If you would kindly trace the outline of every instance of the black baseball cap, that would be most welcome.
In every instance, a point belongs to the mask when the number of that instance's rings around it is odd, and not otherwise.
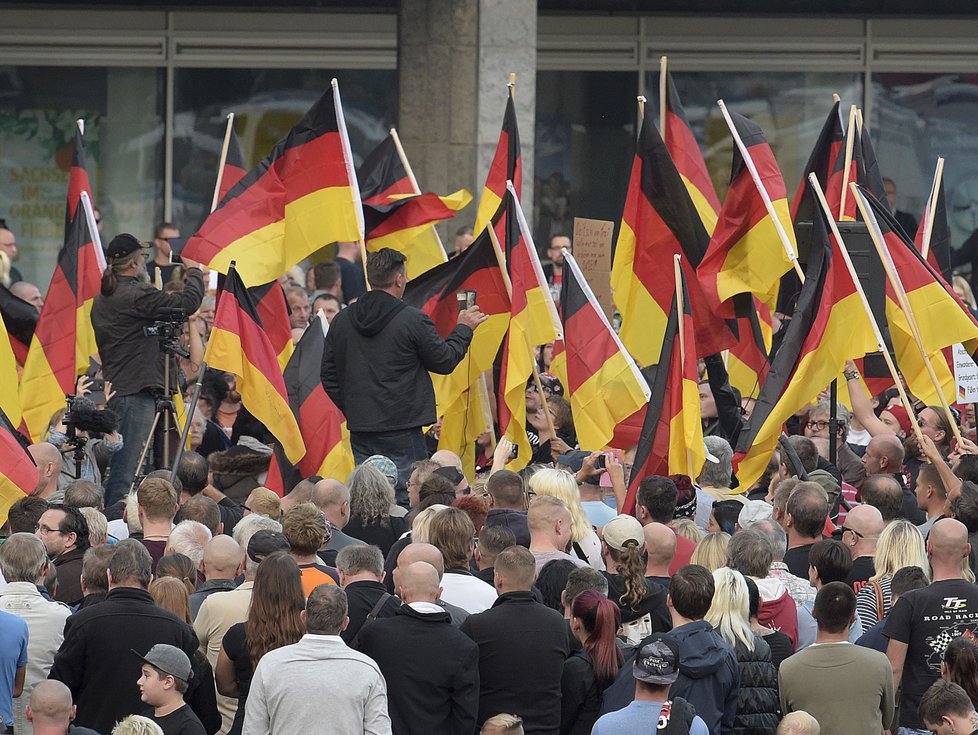
[[[263,529],[256,532],[251,538],[248,544],[247,551],[249,558],[254,561],[259,563],[268,556],[278,551],[289,551],[291,547],[290,543],[282,533]]]
[[[134,236],[127,233],[123,233],[114,237],[105,248],[105,255],[109,258],[121,258],[129,255],[141,249],[147,249],[151,246],[147,243],[139,240]]]
[[[680,653],[678,644],[674,637],[660,634],[654,634],[641,647],[634,661],[633,668],[633,675],[635,679],[652,684],[668,685],[674,683],[678,678],[679,673]]]

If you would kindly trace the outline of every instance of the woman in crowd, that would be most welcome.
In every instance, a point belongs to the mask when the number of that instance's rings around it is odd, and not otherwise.
[[[722,566],[714,571],[715,591],[710,608],[705,618],[734,650],[738,660],[740,675],[737,712],[733,732],[739,735],[774,735],[778,726],[780,706],[776,669],[772,661],[771,650],[766,641],[752,631],[749,616],[749,598],[748,587],[741,573]]]
[[[569,553],[585,561],[594,569],[601,570],[605,568],[602,558],[601,543],[587,517],[580,500],[580,495],[574,475],[561,470],[547,468],[536,472],[529,480],[528,484],[531,492],[540,495],[546,495],[558,498],[566,504],[573,518],[572,549]]]
[[[948,643],[940,668],[942,679],[957,684],[963,688],[971,700],[973,705],[978,707],[978,645],[974,640],[959,636]]]
[[[405,519],[390,516],[390,508],[395,501],[395,493],[387,478],[378,470],[368,465],[360,465],[354,469],[350,476],[348,484],[350,492],[350,520],[344,529],[345,533],[366,543],[377,545],[386,556],[392,546],[408,528]]]
[[[305,632],[305,626],[299,615],[306,607],[301,581],[301,573],[295,560],[285,552],[276,552],[265,558],[257,568],[247,621],[233,625],[225,634],[218,657],[216,669],[217,690],[224,696],[238,698],[238,707],[228,735],[241,735],[248,693],[255,668],[263,655],[280,647],[298,642]]]
[[[748,589],[749,603],[749,618],[752,631],[763,639],[768,645],[771,650],[771,658],[775,669],[779,670],[781,663],[795,652],[790,638],[783,631],[771,629],[761,625],[758,618],[760,603],[760,594],[756,583],[750,576],[743,576]]]
[[[726,565],[726,550],[731,536],[724,532],[716,532],[705,535],[699,542],[691,557],[691,563],[701,565],[711,572]]]
[[[560,735],[587,735],[591,732],[601,706],[603,690],[615,680],[623,663],[623,658],[616,641],[616,632],[621,620],[618,606],[602,594],[588,589],[573,600],[572,609],[571,630],[583,648],[576,651],[565,661],[561,684],[562,693]]]
[[[875,573],[857,594],[857,609],[864,630],[867,630],[889,614],[891,607],[891,586],[892,576],[898,569],[909,566],[917,566],[928,573],[929,565],[923,537],[918,529],[907,520],[898,519],[885,527],[878,540],[874,558]]]
[[[158,580],[165,577],[177,579],[183,583],[188,595],[196,591],[197,570],[190,558],[182,554],[174,553],[161,558],[157,564],[156,573]]]

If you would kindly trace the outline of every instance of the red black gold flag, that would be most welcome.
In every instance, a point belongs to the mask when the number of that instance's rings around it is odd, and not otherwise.
[[[475,290],[478,306],[489,318],[476,329],[466,357],[449,376],[431,375],[436,394],[437,412],[443,421],[438,447],[453,451],[465,459],[478,436],[491,427],[491,419],[487,422],[489,407],[481,389],[483,373],[491,369],[508,326],[511,304],[504,277],[487,230],[483,230],[466,252],[409,281],[404,297],[406,303],[423,311],[433,322],[439,334],[445,339],[457,325],[458,306],[457,293]]]
[[[218,201],[222,202],[225,197],[248,172],[237,134],[232,126],[230,130],[227,152],[222,174],[218,195]]]
[[[7,337],[7,331],[4,322],[0,319],[0,385],[9,386],[18,386],[18,368],[17,361]],[[13,425],[20,426],[22,419],[22,411],[19,393],[17,389],[0,390],[0,410],[6,415]]]
[[[933,270],[941,274],[945,282],[951,283],[953,277],[950,253],[950,235],[943,182],[942,177],[938,185],[938,190],[933,215],[933,222],[926,260]],[[931,204],[929,199],[915,237],[915,245],[919,252],[923,253],[923,246],[926,236],[926,230],[931,214],[930,210]]]
[[[785,421],[808,403],[839,374],[847,359],[860,357],[877,349],[869,321],[838,246],[827,232],[824,217],[818,212],[814,221],[811,252],[803,286],[793,315],[758,396],[751,417],[741,433],[735,451],[737,477],[742,487],[751,487],[762,474],[775,449]]]
[[[0,525],[6,523],[9,509],[18,500],[32,493],[39,483],[39,473],[33,459],[19,439],[16,431],[7,416],[0,410]]]
[[[76,378],[88,369],[90,359],[97,351],[91,320],[91,305],[100,288],[104,257],[96,243],[81,201],[83,193],[90,198],[81,133],[76,135],[74,157],[69,182],[69,196],[77,199],[68,202],[65,238],[30,345],[21,378],[20,389],[24,420],[33,441],[39,441],[53,414],[63,407],[66,394],[73,394]]]
[[[743,398],[756,398],[770,368],[770,354],[772,343],[772,324],[770,307],[755,297],[744,294],[735,299],[737,320],[738,342],[729,350],[727,368],[730,384],[738,390]]]
[[[505,239],[505,225],[500,218],[504,216],[500,210],[506,191],[506,181],[512,181],[518,198],[522,193],[522,170],[520,142],[513,93],[514,87],[510,85],[500,136],[479,203],[474,230],[477,236],[491,221],[501,243]]]
[[[658,363],[643,370],[652,391],[639,439],[630,483],[621,513],[631,514],[634,510],[638,486],[643,478],[652,475],[684,474],[695,479],[701,472],[706,453],[702,430],[702,419],[700,410],[694,324],[686,278],[682,277],[682,312],[675,300],[670,311]]]
[[[357,177],[364,205],[385,205],[416,193],[408,172],[401,159],[392,135],[388,134],[364,159],[357,171]]]
[[[289,268],[330,242],[357,241],[362,237],[362,214],[338,88],[334,85],[276,145],[270,154],[231,188],[183,249],[183,255],[219,272],[226,272],[233,260],[244,283],[254,285],[276,280]]]
[[[666,107],[666,122],[662,137],[708,234],[713,234],[721,206],[703,156],[690,125],[671,74],[667,72]]]
[[[648,404],[650,390],[634,361],[620,342],[573,256],[568,253],[564,255],[567,268],[561,285],[560,310],[564,333],[563,350],[566,367],[565,389],[570,399],[580,446],[598,449],[609,445],[619,423]]]
[[[283,288],[277,281],[265,284],[248,289],[255,304],[256,310],[271,345],[276,354],[280,368],[284,371],[294,350],[291,330],[290,313]]]
[[[18,365],[22,366],[26,360],[29,349],[39,317],[37,309],[31,304],[14,295],[8,288],[0,284],[0,317],[3,321],[12,351],[17,361]]]
[[[732,297],[738,294],[754,294],[769,305],[775,305],[780,278],[793,268],[778,231],[739,148],[734,146],[730,184],[708,249],[697,269],[697,276],[711,309],[725,318],[735,318]],[[750,120],[736,113],[730,112],[733,124],[757,170],[761,183],[768,195],[778,220],[796,254],[797,248],[790,218],[785,185],[773,153],[760,127]]]
[[[281,444],[290,461],[297,463],[306,451],[299,428],[289,405],[288,394],[276,351],[270,341],[251,295],[245,287],[232,263],[227,275],[218,305],[205,356],[207,366],[237,375],[237,389],[241,394],[244,407],[271,432]]]
[[[674,279],[667,276],[673,271],[673,255],[682,254],[682,267],[690,294],[695,322],[697,347],[702,355],[714,354],[730,347],[736,341],[731,326],[709,309],[695,272],[706,252],[709,238],[680,175],[655,127],[646,115],[638,140],[612,268],[612,285],[615,303],[622,316],[621,341],[640,365],[656,364],[676,288]]]

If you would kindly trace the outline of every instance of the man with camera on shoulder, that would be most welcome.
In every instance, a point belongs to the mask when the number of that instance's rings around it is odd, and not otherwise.
[[[155,323],[181,321],[199,308],[204,292],[203,275],[198,265],[185,260],[184,290],[170,293],[157,290],[149,281],[146,264],[149,246],[130,234],[121,234],[114,237],[105,250],[107,265],[102,277],[101,290],[94,300],[91,318],[105,378],[116,391],[108,406],[119,416],[119,429],[124,441],[122,449],[112,456],[105,491],[106,508],[124,497],[138,469],[137,464],[153,423],[157,399],[164,391],[164,356],[158,331],[168,326]],[[176,385],[176,374],[170,374],[171,387]]]

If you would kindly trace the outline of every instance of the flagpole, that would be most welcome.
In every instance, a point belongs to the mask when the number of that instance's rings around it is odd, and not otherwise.
[[[845,210],[845,203],[848,189],[849,177],[853,153],[855,128],[856,106],[852,105],[849,112],[846,144],[845,161],[843,173],[842,190],[840,198],[840,206],[838,219],[842,220]]]
[[[724,117],[736,145],[739,150],[747,168],[778,234],[787,255],[801,283],[805,284],[805,276],[798,262],[796,254],[778,216],[774,209],[773,204],[761,180],[756,167],[747,149],[736,128],[723,100],[718,100],[718,105]]]
[[[924,260],[927,259],[929,251],[935,217],[937,202],[943,173],[944,161],[944,157],[938,157],[935,174],[933,182],[927,215],[925,221],[921,254]]]
[[[665,140],[666,134],[667,108],[666,106],[667,100],[667,82],[668,72],[667,68],[668,60],[667,56],[663,55],[660,59],[660,81],[659,92],[660,114],[660,129],[663,140]]]
[[[638,130],[638,134],[636,137],[641,134],[641,129],[644,122],[645,114],[645,106],[648,99],[644,96],[640,95],[637,97],[638,109],[639,107]]]
[[[226,129],[218,165],[217,177],[211,207],[211,213],[215,210],[219,202],[219,194],[223,179],[224,167],[225,167],[234,121],[234,113],[232,112],[227,115]]]
[[[413,190],[416,195],[420,195],[423,193],[419,185],[409,161],[403,148],[398,134],[395,127],[391,127],[389,133],[394,143],[399,159],[404,167]],[[444,245],[433,223],[431,229],[440,248],[447,262],[447,256]]]
[[[683,372],[685,367],[685,344],[683,284],[680,261],[681,257],[678,253],[674,255],[674,271],[676,294],[677,320],[677,329],[680,357],[680,374],[679,378],[681,391],[685,376]],[[691,472],[693,463],[691,447],[686,446],[686,469],[687,473]]]
[[[486,230],[489,232],[493,247],[507,290],[508,295],[512,300],[512,293],[513,289],[511,280],[507,271],[499,242],[493,227],[489,226]],[[535,360],[532,360],[532,375],[535,387],[544,404],[544,412],[548,428],[552,436],[556,438],[557,436],[552,417],[549,410],[546,406],[546,402],[538,369]]]
[[[331,81],[337,125],[355,211],[357,219],[359,238],[358,243],[360,248],[365,284],[368,291],[371,289],[369,280],[367,276],[367,252],[365,242],[365,225],[361,198],[347,129],[337,79],[332,77]]]
[[[809,182],[819,202],[831,232],[837,242],[855,288],[871,325],[877,345],[877,349],[882,355],[899,394],[903,407],[912,418],[915,414],[896,367],[886,345],[880,328],[870,306],[847,249],[835,221],[829,204],[815,174],[811,172],[808,176]],[[911,421],[912,427],[919,444],[923,445],[920,429],[916,421]]]
[[[857,205],[863,217],[891,284],[897,296],[913,335],[922,359],[950,424],[956,441],[961,445],[962,437],[938,378],[923,343],[918,323],[912,309],[904,287],[887,248],[877,221],[855,184],[850,184]]]

